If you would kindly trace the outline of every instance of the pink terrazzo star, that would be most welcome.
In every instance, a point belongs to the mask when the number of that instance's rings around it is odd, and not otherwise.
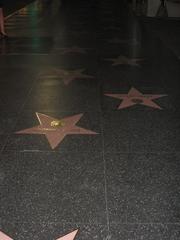
[[[110,61],[114,62],[112,64],[112,66],[123,65],[128,65],[133,66],[140,67],[139,61],[140,62],[144,60],[145,59],[137,58],[129,58],[126,56],[121,55],[116,58],[109,58],[104,60]]]
[[[14,240],[11,238],[1,231],[0,232],[0,240]]]
[[[81,48],[77,46],[73,46],[73,47],[66,48],[62,48],[56,49],[62,53],[60,54],[74,54],[72,53],[86,54],[88,49],[89,48]]]
[[[107,96],[116,98],[122,100],[121,104],[119,105],[118,109],[122,109],[133,106],[138,104],[143,105],[154,108],[158,109],[162,109],[161,107],[154,102],[152,101],[154,100],[168,95],[161,94],[157,95],[158,94],[142,94],[141,92],[134,88],[131,88],[128,94],[104,94]]]
[[[44,134],[49,142],[50,145],[53,150],[66,136],[67,135],[94,135],[98,133],[79,127],[76,125],[83,115],[84,114],[79,114],[75,115],[59,120],[57,119],[44,114],[39,113],[35,113],[39,121],[40,125],[30,128],[16,132],[18,134]]]
[[[78,230],[76,230],[64,236],[57,239],[58,240],[74,240],[78,232]]]
[[[41,73],[40,72],[39,77],[44,78],[61,78],[63,81],[65,85],[67,85],[73,81],[73,80],[80,79],[94,78],[95,77],[82,73],[86,70],[85,69],[69,70],[67,70],[59,68],[52,67],[45,70]]]

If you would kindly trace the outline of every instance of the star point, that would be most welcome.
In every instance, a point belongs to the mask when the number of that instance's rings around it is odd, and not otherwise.
[[[14,240],[11,238],[7,235],[1,231],[0,232],[0,240]]]
[[[96,132],[83,128],[80,127],[76,125],[83,115],[82,113],[61,119],[62,120],[57,119],[41,113],[36,112],[36,115],[38,119],[39,123],[39,125],[26,129],[16,132],[16,134],[40,134],[45,135],[52,149],[55,149],[62,141],[67,135],[93,135],[97,134]]]
[[[107,96],[115,98],[122,100],[122,101],[118,107],[118,109],[122,109],[130,107],[136,105],[142,105],[157,109],[161,110],[162,108],[152,100],[155,100],[162,97],[166,96],[168,95],[162,94],[143,94],[138,90],[136,88],[132,87],[129,91],[128,94],[104,94]]]
[[[79,230],[78,229],[64,236],[57,239],[55,240],[74,240],[75,239],[77,235]]]
[[[86,54],[88,49],[89,48],[81,48],[77,46],[71,46],[73,47],[63,48],[56,49],[58,50],[62,53],[60,54],[75,54],[73,53]]]
[[[46,79],[53,78],[61,78],[63,81],[66,86],[74,80],[81,79],[91,79],[95,77],[82,73],[86,70],[85,69],[67,70],[59,68],[58,68],[53,67],[48,69],[43,71],[43,72],[39,74],[39,77],[44,78],[48,78]]]
[[[78,233],[79,229],[77,229],[65,235],[64,236],[57,239],[55,240],[75,240],[76,237]],[[14,240],[11,238],[7,235],[1,231],[0,232],[0,240]]]

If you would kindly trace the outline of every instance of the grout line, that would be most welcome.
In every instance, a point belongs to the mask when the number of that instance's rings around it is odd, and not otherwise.
[[[157,151],[157,152],[128,152],[129,151],[125,152],[109,151],[108,152],[104,152],[104,157],[107,154],[112,154],[112,152],[115,154],[155,154],[159,155],[164,154],[180,154],[180,151],[175,151],[169,152],[171,151],[164,152],[166,151],[161,152]],[[43,153],[41,152],[48,153],[60,153],[60,151],[59,150],[55,151],[57,150],[39,150],[35,149],[29,150],[13,150],[9,149],[9,150],[4,151],[4,153],[9,152],[26,153],[33,153],[31,152],[38,153]],[[62,151],[62,153],[76,153],[76,151],[71,151],[65,150],[67,151]],[[88,151],[80,151],[83,153],[88,153]],[[97,150],[97,154],[98,153],[101,151]]]
[[[104,133],[102,125],[102,117],[101,120],[101,125],[102,141],[102,150],[103,164],[104,170],[103,168],[104,174],[104,186],[105,198],[106,210],[106,214],[107,228],[108,234],[107,239],[111,238],[110,237],[110,222],[109,217],[108,202],[107,186],[106,172],[107,168],[106,170],[106,163],[104,149],[105,144],[104,143]]]
[[[31,153],[46,153],[57,154],[61,154],[61,153],[65,154],[70,153],[75,154],[79,154],[79,152],[77,151],[71,151],[65,150],[67,151],[63,151],[57,150],[59,151],[44,150],[46,151],[42,150],[18,150],[20,151],[16,150],[11,150],[7,149],[9,150],[5,150],[4,149],[3,154],[10,153],[28,153],[26,154]],[[95,156],[98,156],[100,152],[101,153],[103,152],[101,151],[96,151],[98,152],[94,152]],[[85,153],[89,154],[89,152],[87,151],[81,151],[82,154],[86,154]]]
[[[131,223],[117,222],[112,222],[112,225],[119,225],[117,226],[122,225],[180,225],[180,222],[135,222]],[[78,222],[62,220],[63,221],[55,221],[51,222],[53,221],[48,222],[49,224],[53,224],[57,223],[67,225],[65,224],[81,225],[99,226],[106,226],[102,223],[94,222],[93,223],[89,222],[83,222],[85,221],[79,222]],[[28,223],[28,221],[18,221],[18,223]],[[47,223],[46,221],[45,223]]]
[[[121,222],[112,222],[112,225],[180,225],[180,222],[129,222],[125,223]]]

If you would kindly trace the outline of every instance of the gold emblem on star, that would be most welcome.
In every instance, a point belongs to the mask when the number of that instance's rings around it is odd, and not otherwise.
[[[62,127],[66,124],[62,121],[60,120],[55,120],[51,122],[51,126],[54,127]]]

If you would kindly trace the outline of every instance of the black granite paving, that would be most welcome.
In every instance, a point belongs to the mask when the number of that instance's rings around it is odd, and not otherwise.
[[[10,39],[0,41],[0,183],[0,240],[10,240],[1,236],[1,231],[14,240],[43,239],[75,240],[71,237],[60,238],[76,229],[80,229],[75,239],[84,240],[180,240],[180,117],[179,104],[180,94],[179,89],[180,63],[174,50],[163,44],[160,34],[154,30],[152,22],[145,22],[135,17],[124,2],[106,0],[102,1],[54,1],[50,3],[38,0],[22,9],[6,21],[6,27]],[[77,126],[93,131],[98,135],[67,135],[53,150],[48,141],[48,137],[42,134],[17,134],[18,131],[31,128],[41,123],[36,116],[36,112],[44,114],[57,119],[61,119],[78,114],[84,114],[77,124]],[[127,95],[131,88],[137,89],[142,95]],[[122,57],[116,66],[106,59],[117,59],[118,55]],[[128,61],[134,59],[141,59],[138,65],[132,66]],[[122,99],[112,98],[104,94],[120,94]],[[127,107],[118,109],[126,97]],[[154,95],[167,95],[153,100]],[[153,102],[162,109],[152,107]],[[169,41],[165,34],[164,42]],[[53,140],[57,137],[52,131]],[[46,125],[43,130],[50,131]],[[61,135],[67,130],[63,128]],[[175,24],[177,35],[180,36]],[[148,93],[151,98],[149,104]]]
[[[12,14],[16,11],[24,7],[28,4],[32,3],[34,1],[32,0],[12,0],[14,1],[10,0],[5,0],[4,3],[4,13],[5,17],[7,17]]]

